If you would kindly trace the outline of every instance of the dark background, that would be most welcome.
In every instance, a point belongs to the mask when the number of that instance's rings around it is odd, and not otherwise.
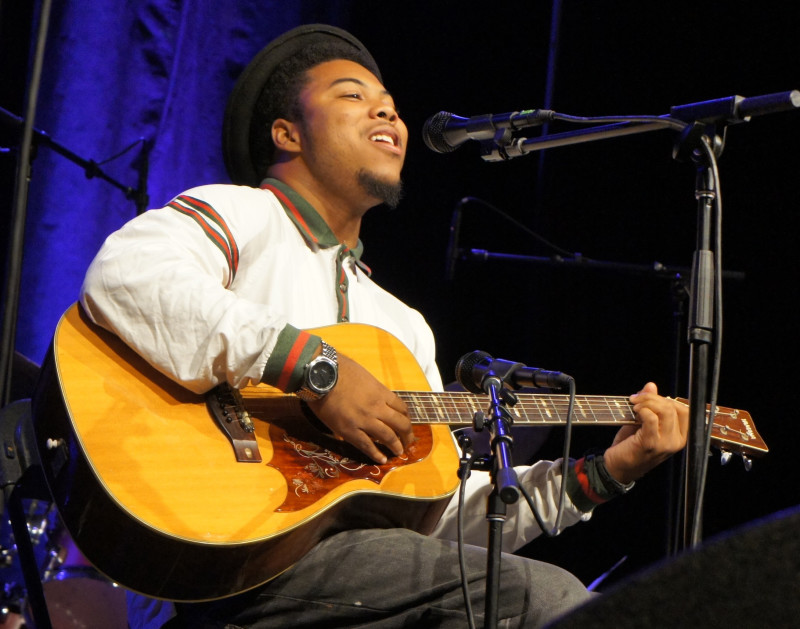
[[[696,239],[695,167],[672,159],[674,134],[662,131],[536,152],[505,163],[485,163],[473,142],[448,155],[434,154],[424,147],[419,135],[425,119],[442,109],[464,116],[543,107],[548,71],[554,80],[552,110],[580,116],[666,114],[669,107],[735,95],[750,96],[800,89],[797,55],[798,9],[786,2],[695,2],[649,3],[621,1],[563,2],[555,63],[547,70],[552,12],[550,3],[362,2],[305,3],[301,21],[328,21],[347,27],[370,48],[413,136],[405,170],[406,196],[398,210],[374,209],[364,223],[365,256],[378,282],[424,313],[438,338],[438,362],[447,383],[459,356],[473,350],[573,374],[580,394],[628,395],[653,379],[665,393],[687,394],[688,380],[686,331],[675,334],[677,300],[671,282],[651,276],[510,262],[458,262],[452,281],[444,277],[450,218],[459,199],[472,196],[491,204],[558,246],[598,261],[690,267]],[[720,165],[723,200],[723,260],[725,269],[745,273],[745,280],[725,282],[723,358],[719,404],[748,411],[771,451],[747,473],[738,459],[721,468],[717,457],[709,459],[704,537],[710,537],[797,504],[796,442],[798,419],[796,306],[800,113],[794,112],[760,117],[729,128]],[[601,507],[589,523],[574,527],[556,540],[539,539],[522,552],[566,565],[588,583],[625,557],[616,579],[671,553],[677,465],[667,466],[648,476],[631,495]],[[478,202],[463,205],[460,247],[548,257],[554,252]],[[2,107],[21,112],[27,40],[25,7],[5,1],[2,6]],[[614,431],[587,428],[575,431],[573,454],[610,443]],[[559,457],[563,434],[551,430],[537,456]],[[10,198],[13,167],[3,158],[3,199]]]
[[[424,311],[439,340],[439,364],[446,378],[459,356],[472,349],[574,375],[580,393],[627,394],[653,379],[668,393],[676,360],[680,369],[675,393],[684,396],[688,389],[686,333],[673,337],[676,303],[670,281],[621,273],[498,262],[457,264],[453,282],[443,280],[450,215],[459,199],[472,195],[495,205],[558,246],[601,261],[690,267],[696,239],[695,167],[672,159],[674,134],[661,131],[533,153],[505,163],[484,163],[474,142],[449,155],[433,154],[419,142],[412,146],[407,163],[408,199],[397,213],[375,212],[365,226],[366,258],[384,284]],[[772,451],[747,473],[738,459],[721,468],[717,457],[710,459],[705,512],[706,537],[798,502],[794,456],[798,394],[796,310],[800,116],[796,113],[760,117],[729,128],[720,165],[723,201],[723,262],[725,269],[746,273],[746,280],[725,282],[721,405],[747,410]],[[669,107],[735,95],[752,96],[799,88],[796,48],[797,9],[785,4],[661,2],[563,2],[552,108],[572,115],[665,114]],[[354,29],[374,53],[411,129],[420,129],[426,117],[442,109],[467,117],[543,106],[551,12],[521,10],[535,3],[513,3],[516,10],[505,13],[500,2],[494,11],[428,7],[426,17],[401,13],[397,20],[375,21],[371,11],[354,15]],[[668,553],[671,546],[672,479],[677,470],[665,467],[642,481],[635,494],[599,509],[588,526],[575,527],[556,540],[539,540],[528,549],[531,554],[564,563],[587,581],[626,556],[615,577]],[[461,247],[542,256],[554,253],[480,205],[464,205],[460,241]],[[606,428],[575,432],[573,450],[607,444],[612,435]],[[554,430],[541,455],[559,456],[563,434]],[[399,264],[413,265],[410,273],[397,273]]]

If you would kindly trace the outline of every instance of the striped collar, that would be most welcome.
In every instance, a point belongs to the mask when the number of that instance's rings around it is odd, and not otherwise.
[[[268,190],[273,193],[280,202],[289,217],[306,240],[322,248],[337,246],[341,244],[326,222],[313,207],[298,193],[285,183],[273,178],[267,178],[261,183],[260,188]],[[340,245],[348,252],[353,255],[358,265],[369,273],[368,267],[362,263],[360,259],[364,248],[360,238],[355,249],[350,249],[345,245]]]

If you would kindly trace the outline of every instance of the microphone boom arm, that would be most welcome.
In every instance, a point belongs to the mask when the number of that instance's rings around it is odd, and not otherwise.
[[[637,134],[669,128],[673,126],[672,121],[665,117],[661,123],[656,117],[650,122],[628,122],[598,126],[586,129],[547,135],[535,138],[513,138],[506,144],[498,143],[494,140],[481,142],[481,157],[486,161],[494,162],[499,161],[506,161],[535,151],[628,135]]]
[[[582,124],[612,123],[575,131],[546,135],[536,138],[497,138],[481,140],[481,156],[486,161],[503,161],[539,150],[647,132],[669,128],[680,130],[695,123],[714,128],[748,121],[755,116],[800,109],[800,89],[790,91],[750,97],[735,96],[671,107],[670,114],[659,116],[604,117],[577,117],[553,112],[552,119]]]

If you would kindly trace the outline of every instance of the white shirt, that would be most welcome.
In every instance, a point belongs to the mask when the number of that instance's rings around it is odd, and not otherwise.
[[[283,184],[270,180],[276,191],[239,186],[211,185],[189,190],[165,207],[136,217],[108,238],[87,271],[81,294],[82,305],[94,321],[118,335],[161,372],[195,392],[202,393],[225,381],[236,387],[263,380],[269,364],[285,364],[281,341],[298,330],[325,326],[345,320],[378,326],[398,338],[415,355],[433,391],[442,391],[442,381],[435,362],[434,336],[421,314],[375,284],[357,261],[359,251],[347,254],[313,208]],[[540,462],[531,467],[517,468],[520,479],[532,494],[545,521],[553,526],[561,483],[560,462]],[[477,545],[486,544],[485,499],[491,488],[486,473],[474,472],[467,482],[465,542]],[[502,547],[507,551],[518,549],[540,533],[538,525],[524,502],[509,506]],[[145,618],[158,618],[159,624],[171,616],[171,605],[136,596],[130,626],[149,626]],[[456,540],[457,493],[449,504],[433,535],[445,539]],[[567,526],[590,516],[579,511],[567,497],[562,525]]]

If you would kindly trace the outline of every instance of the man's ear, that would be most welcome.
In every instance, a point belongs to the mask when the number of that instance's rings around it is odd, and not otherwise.
[[[279,118],[273,122],[271,129],[272,140],[277,150],[292,153],[300,152],[301,148],[300,134],[298,126],[294,123],[285,119]]]

